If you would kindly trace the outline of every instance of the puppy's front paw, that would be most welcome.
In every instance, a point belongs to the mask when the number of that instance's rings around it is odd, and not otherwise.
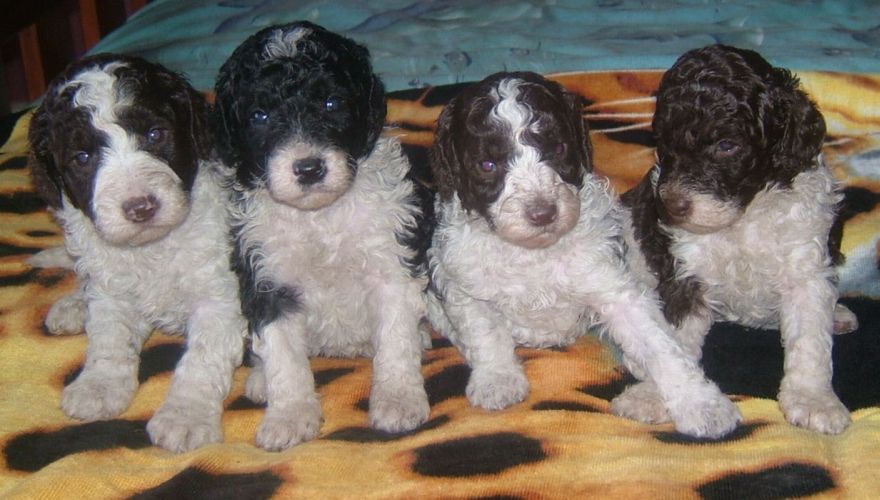
[[[246,381],[245,390],[245,395],[253,402],[261,404],[267,402],[267,384],[262,363],[255,365],[251,370]]]
[[[720,438],[732,432],[743,418],[735,404],[717,389],[715,385],[707,382],[704,386],[694,390],[689,390],[684,394],[677,395],[675,402],[667,404],[667,408],[671,416],[677,431],[690,436],[701,438]]]
[[[76,334],[84,332],[84,328],[87,308],[81,293],[77,291],[63,297],[54,303],[50,308],[44,322],[47,329],[52,335],[67,335]]]
[[[369,410],[371,426],[382,431],[393,433],[398,433],[413,430],[426,421],[429,415],[430,411],[427,395],[422,385],[410,387],[405,386],[394,389],[382,389],[374,387],[371,392]]]
[[[627,387],[625,391],[611,401],[611,410],[613,414],[646,423],[653,424],[665,423],[670,421],[670,417],[663,400],[655,385],[649,382],[638,382]]]
[[[472,405],[491,410],[501,410],[524,400],[529,393],[529,382],[522,368],[517,366],[514,370],[502,371],[473,370],[466,388],[466,395]]]
[[[280,408],[268,408],[257,434],[256,439],[257,445],[269,451],[282,451],[299,443],[313,439],[318,435],[323,418],[320,403],[315,400],[302,402]]]
[[[78,378],[63,390],[61,402],[62,409],[68,416],[82,420],[91,421],[115,417],[127,409],[131,403],[137,388],[137,379],[125,377],[107,377],[101,374],[90,375],[84,371]]]
[[[851,422],[851,417],[849,412],[832,391],[817,391],[789,389],[780,391],[779,398],[779,403],[786,418],[791,424],[826,434],[838,434],[845,430]]]
[[[179,453],[189,451],[211,443],[221,442],[223,438],[219,411],[213,409],[208,405],[192,401],[173,404],[164,404],[149,421],[146,428],[152,442],[170,451]]]

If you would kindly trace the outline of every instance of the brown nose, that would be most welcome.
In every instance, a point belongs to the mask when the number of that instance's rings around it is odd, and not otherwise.
[[[690,199],[682,196],[673,195],[666,197],[661,197],[665,208],[670,215],[677,218],[682,218],[687,216],[691,209],[691,203]]]
[[[556,204],[548,202],[538,202],[528,207],[525,214],[528,221],[534,226],[545,226],[555,221],[558,215],[558,210]]]
[[[133,197],[125,201],[122,206],[126,219],[132,222],[139,223],[145,222],[153,218],[160,206],[160,202],[152,195],[147,196]]]

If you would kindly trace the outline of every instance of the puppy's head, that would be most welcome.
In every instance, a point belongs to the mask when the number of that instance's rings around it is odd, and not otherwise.
[[[590,145],[582,115],[582,101],[559,86],[535,73],[497,73],[463,91],[446,106],[439,118],[435,142],[431,152],[431,163],[441,200],[448,200],[457,195],[464,209],[483,216],[499,237],[517,245],[529,248],[549,247],[576,225],[580,211],[579,189],[582,185],[585,173],[592,170]]]
[[[370,154],[381,131],[386,111],[383,84],[372,72],[368,50],[348,39],[305,21],[263,29],[242,43],[220,69],[216,84],[215,127],[224,159],[236,169],[238,182],[247,188],[266,187],[274,200],[301,209],[319,209],[332,203],[351,186],[358,161]]]
[[[112,244],[137,246],[159,239],[181,223],[189,213],[191,189],[197,172],[199,160],[210,155],[211,141],[207,123],[207,102],[181,76],[139,58],[104,54],[87,58],[73,64],[52,82],[42,104],[35,112],[30,125],[31,171],[37,190],[52,208],[60,208],[67,202],[84,213],[93,223],[100,237]]]
[[[664,76],[659,88],[653,126],[657,142],[659,173],[655,187],[660,210],[667,222],[697,233],[709,233],[728,226],[737,220],[757,193],[769,186],[789,186],[797,174],[812,167],[814,158],[820,151],[825,132],[824,120],[816,107],[799,87],[798,81],[787,70],[773,67],[756,52],[717,45],[686,52]]]

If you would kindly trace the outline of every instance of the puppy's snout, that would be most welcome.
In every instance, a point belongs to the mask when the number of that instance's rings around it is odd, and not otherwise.
[[[678,218],[683,218],[689,215],[692,207],[692,203],[690,199],[684,196],[673,194],[669,194],[665,196],[661,196],[661,199],[667,212],[672,216]]]
[[[554,222],[558,216],[558,209],[555,203],[545,201],[541,201],[531,205],[526,209],[525,214],[530,224],[534,226],[545,226]]]
[[[326,166],[322,159],[318,158],[307,158],[296,162],[295,161],[293,168],[299,183],[303,185],[308,185],[317,183],[326,175]]]
[[[131,222],[140,223],[148,221],[154,217],[160,207],[160,201],[152,195],[144,196],[134,197],[127,200],[121,205],[126,219]]]

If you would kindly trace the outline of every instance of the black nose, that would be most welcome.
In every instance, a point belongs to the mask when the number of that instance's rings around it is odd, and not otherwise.
[[[689,198],[681,196],[674,196],[663,197],[662,200],[666,211],[672,216],[678,218],[686,217],[690,212],[692,203]]]
[[[160,202],[152,195],[147,196],[133,197],[125,201],[122,206],[126,219],[132,222],[139,223],[145,222],[152,219],[160,207]]]
[[[305,185],[315,184],[316,183],[323,179],[326,173],[326,168],[324,162],[319,158],[308,158],[295,162],[293,168],[300,184]]]
[[[557,219],[558,211],[556,204],[549,202],[538,202],[526,208],[525,216],[533,226],[545,226],[552,223]]]

